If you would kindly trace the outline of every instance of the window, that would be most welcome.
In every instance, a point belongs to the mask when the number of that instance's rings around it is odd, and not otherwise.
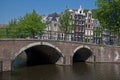
[[[84,25],[84,21],[82,21],[82,25]]]
[[[90,28],[90,25],[88,25],[88,28]]]
[[[90,23],[90,19],[88,19],[89,24]]]
[[[54,24],[54,26],[57,26],[57,24]]]

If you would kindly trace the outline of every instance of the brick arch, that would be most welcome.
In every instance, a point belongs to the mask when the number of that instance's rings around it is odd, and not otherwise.
[[[93,55],[94,55],[92,50],[89,46],[83,45],[76,47],[73,52],[74,52],[73,55],[73,62],[84,62],[88,61],[89,58]],[[84,54],[85,53],[87,54]]]
[[[80,45],[82,46],[77,46],[79,47],[75,48],[73,52],[75,53],[77,51],[82,48],[86,48],[92,52],[93,53],[92,49],[88,46],[84,45]],[[73,53],[73,55],[74,55],[74,54]]]
[[[55,63],[58,64],[62,64],[63,62],[63,56],[64,56],[59,48],[47,42],[34,42],[36,43],[31,43],[26,46],[25,46],[20,49],[13,55],[12,60],[13,60],[20,54],[24,51],[28,49],[29,48],[36,46],[42,45],[51,47],[57,51],[58,51],[59,55],[61,55],[60,59]]]

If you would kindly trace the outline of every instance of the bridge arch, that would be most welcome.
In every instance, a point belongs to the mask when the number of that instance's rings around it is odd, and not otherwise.
[[[89,57],[93,55],[93,52],[89,46],[81,45],[83,46],[79,46],[74,50],[73,59],[73,63],[78,62],[86,62],[86,61]]]
[[[44,59],[45,61],[44,57],[45,59],[46,57],[46,61],[50,60],[52,61],[47,63],[58,64],[62,64],[63,62],[63,55],[60,49],[57,47],[47,42],[34,42],[36,43],[31,43],[26,46],[25,46],[20,49],[18,49],[20,50],[16,52],[13,57],[12,60],[15,60],[17,56],[18,56],[22,53],[26,53],[27,60],[30,60],[32,58],[33,59],[37,59],[32,61],[36,61],[38,58],[38,62],[39,64],[37,65],[41,64],[42,63],[43,65]],[[31,63],[35,63],[36,66],[36,62],[30,62],[30,64],[31,66]],[[40,64],[40,61],[40,60],[43,61],[43,62],[42,61]],[[50,59],[47,60],[48,57]],[[42,59],[41,59],[39,58],[43,58]],[[35,57],[32,57],[33,56]]]

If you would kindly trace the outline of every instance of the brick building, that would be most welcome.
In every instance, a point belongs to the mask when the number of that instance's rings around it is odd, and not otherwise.
[[[93,12],[89,11],[88,10],[87,15],[85,19],[85,41],[88,42],[93,42],[93,38],[94,34],[93,36],[94,26],[94,19],[92,17],[92,13]]]
[[[69,10],[74,21],[74,40],[77,41],[85,41],[89,42],[93,41],[93,36],[94,22],[93,23],[94,19],[92,17],[92,12],[90,11],[87,12],[87,14],[85,14],[81,6],[80,7],[78,10]]]
[[[94,19],[92,17],[92,12],[90,11],[88,11],[86,15],[84,12],[84,11],[80,5],[80,8],[76,10],[72,9],[69,9],[70,15],[71,13],[71,18],[73,19],[74,29],[72,32],[72,33],[71,37],[70,35],[68,36],[72,38],[70,39],[74,41],[78,41],[82,42],[84,41],[88,42],[92,42],[93,40],[93,35],[94,23]],[[46,29],[44,30],[51,32],[60,32],[59,25],[58,26],[59,22],[59,15],[56,13],[55,13],[48,15],[49,16],[43,18],[45,23],[46,23]],[[50,38],[56,37],[57,38],[59,34],[58,33],[49,33],[52,35],[47,35],[51,37]],[[59,35],[62,35],[64,36],[64,33],[63,33],[61,34]]]

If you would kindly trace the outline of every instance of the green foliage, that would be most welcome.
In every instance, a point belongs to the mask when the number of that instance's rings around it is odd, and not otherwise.
[[[32,13],[27,13],[25,16],[21,17],[17,18],[19,19],[12,19],[6,27],[6,29],[4,30],[7,35],[11,37],[9,38],[16,38],[18,37],[23,38],[30,37],[34,38],[36,35],[40,35],[43,29],[44,31],[45,27],[45,24],[41,22],[42,17],[37,14],[35,10],[34,9]]]
[[[19,24],[18,22],[19,26],[20,27],[24,27],[22,28],[24,32],[22,33],[27,33],[32,35],[33,38],[35,35],[39,35],[44,28],[45,28],[45,24],[43,24],[41,20],[43,18],[37,14],[35,10],[32,10],[34,11],[30,14],[27,14],[22,18],[19,19]]]
[[[92,9],[92,17],[96,19],[97,19],[97,9]]]
[[[62,32],[69,33],[74,29],[73,24],[73,20],[70,13],[68,9],[64,11],[61,15],[59,19],[60,26],[59,24],[59,26]]]
[[[90,10],[88,9],[84,9],[83,13],[84,12],[87,16],[87,12]]]
[[[119,3],[120,5],[120,0],[97,0],[97,2],[96,2],[98,7],[97,12],[97,17],[102,25],[106,28],[109,29],[114,29],[114,28],[116,25],[119,29],[120,27],[120,7]]]
[[[91,10],[92,12],[92,18],[95,18],[96,20],[97,16],[97,9],[93,9]],[[84,12],[87,16],[87,12],[90,10],[88,9],[84,9]]]
[[[14,38],[15,37],[17,33],[16,32],[17,23],[17,19],[12,19],[9,23],[9,25],[5,26],[5,27],[0,29],[0,38]]]
[[[94,30],[94,37],[102,38],[101,37],[101,33],[102,35],[103,28],[99,27],[96,27]]]
[[[97,17],[100,22],[100,24],[101,24],[103,28],[110,30],[110,34],[118,37],[118,42],[120,42],[120,0],[96,0],[96,3],[98,7],[97,12]]]
[[[0,28],[0,38],[6,38],[6,37],[5,34],[6,36],[6,32],[5,28]]]

